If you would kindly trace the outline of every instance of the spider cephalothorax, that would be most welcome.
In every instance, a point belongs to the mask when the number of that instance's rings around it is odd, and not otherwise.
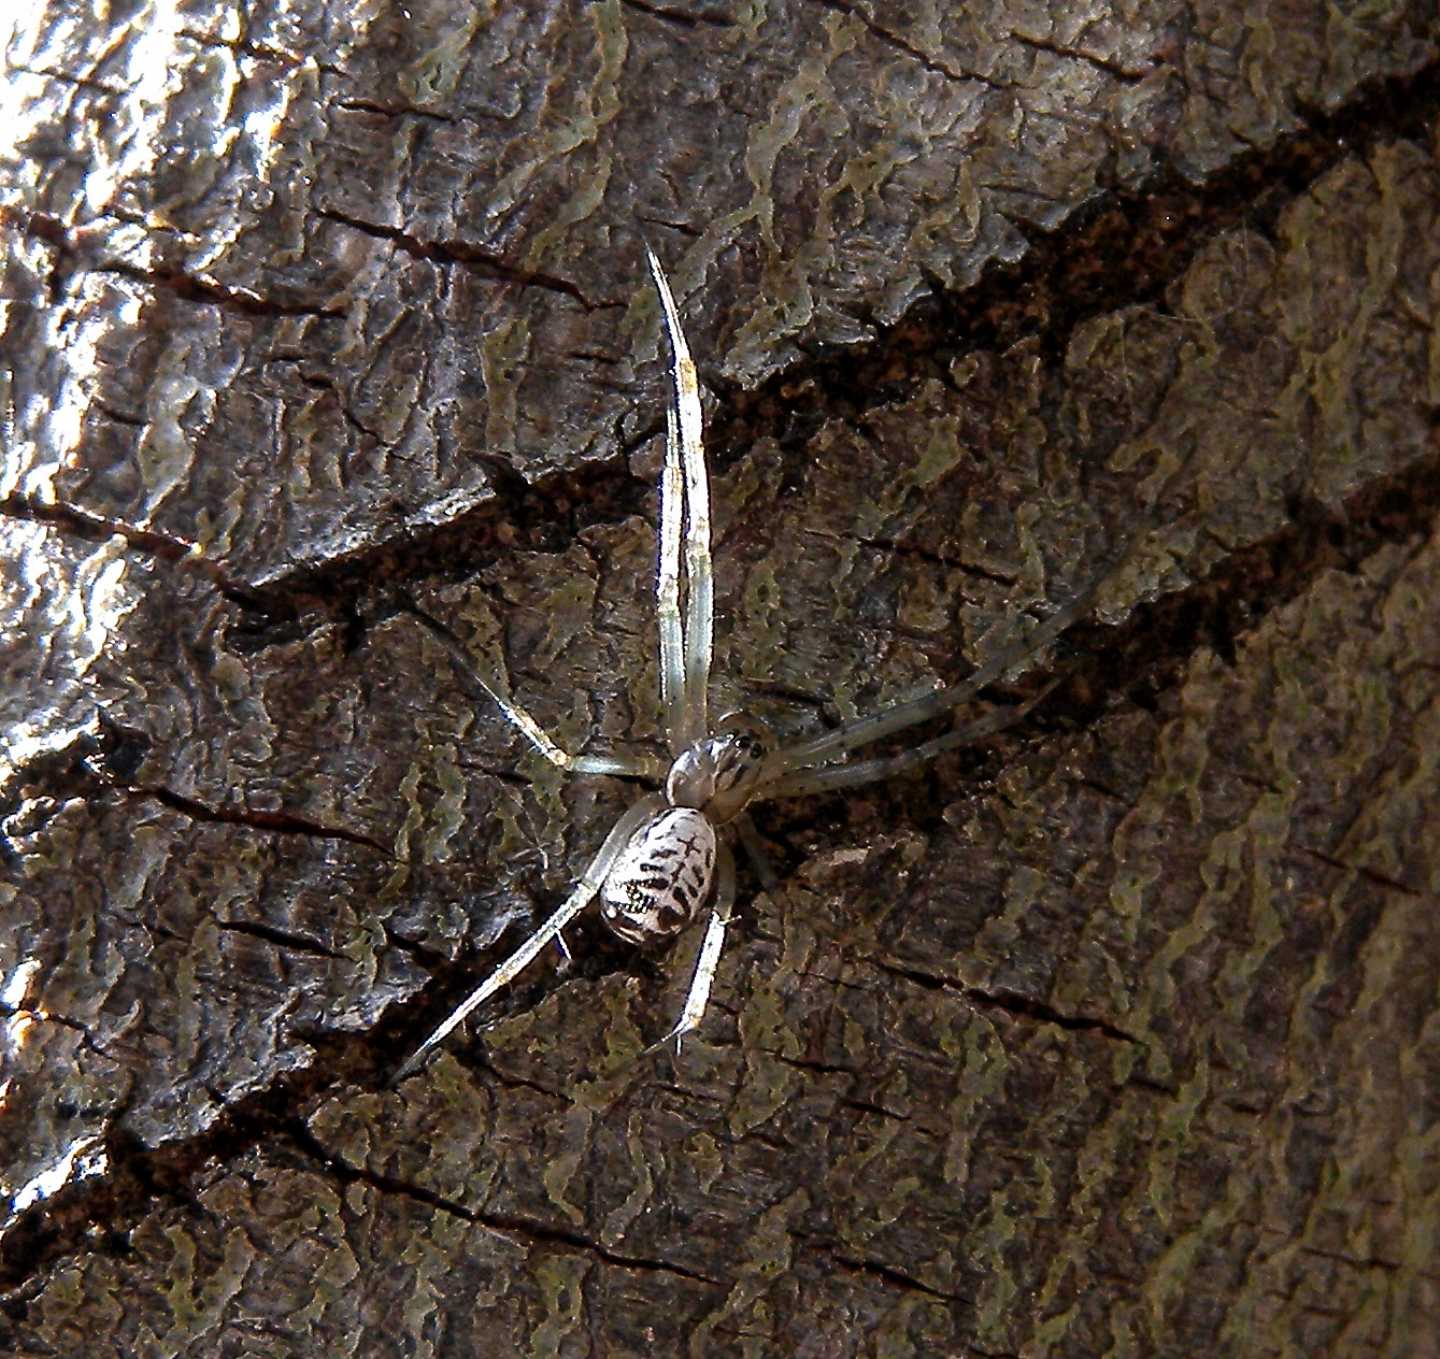
[[[666,780],[666,797],[672,806],[699,809],[716,825],[724,824],[742,812],[760,784],[763,762],[772,745],[767,732],[759,723],[738,714],[725,719],[716,733],[696,742],[675,758]]]
[[[603,883],[600,894],[602,919],[621,938],[638,945],[673,936],[693,921],[709,895],[717,856],[717,829],[740,813],[757,787],[770,742],[761,724],[739,714],[723,721],[715,734],[698,740],[675,758],[664,785],[668,806],[640,825],[622,848]]]
[[[619,818],[567,900],[432,1033],[398,1073],[405,1076],[483,1001],[507,984],[598,895],[603,919],[622,938],[639,944],[672,937],[711,908],[683,1013],[661,1044],[692,1030],[705,1011],[735,896],[735,866],[726,839],[732,825],[748,848],[758,842],[745,810],[752,802],[862,784],[889,777],[1011,724],[1049,690],[1020,705],[1000,708],[897,754],[850,762],[848,752],[957,709],[1057,635],[1087,607],[1094,589],[1084,592],[958,684],[892,706],[796,745],[774,749],[766,729],[742,714],[730,715],[710,730],[707,713],[713,630],[709,495],[697,378],[668,284],[653,252],[647,252],[672,352],[673,401],[667,410],[666,454],[661,484],[657,599],[662,707],[671,761],[668,769],[648,753],[573,756],[557,745],[525,710],[474,671],[453,637],[441,633],[449,652],[513,724],[548,759],[566,771],[636,778],[664,788],[644,795]],[[681,609],[682,561],[686,606]]]

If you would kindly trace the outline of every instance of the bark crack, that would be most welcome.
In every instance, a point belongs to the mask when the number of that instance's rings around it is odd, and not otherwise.
[[[245,314],[267,318],[286,317],[310,317],[324,319],[343,319],[344,311],[300,302],[289,303],[278,301],[175,270],[147,269],[121,261],[101,261],[86,269],[88,273],[122,277],[154,287],[162,288],[187,301],[237,310]]]
[[[1110,1040],[1144,1048],[1144,1042],[1103,1018],[1067,1015],[1039,1000],[1004,988],[985,989],[939,973],[929,972],[891,960],[872,958],[872,962],[884,972],[913,982],[927,989],[953,991],[980,1007],[997,1008],[1015,1016],[1052,1025],[1067,1031],[1096,1033]]]
[[[242,826],[265,832],[303,835],[319,839],[340,840],[373,849],[389,860],[395,857],[385,846],[371,836],[342,827],[334,827],[297,814],[280,811],[272,812],[246,808],[213,807],[197,799],[177,793],[161,785],[144,785],[119,782],[111,777],[108,781],[131,797],[155,801],[196,821]]]
[[[907,1293],[917,1293],[947,1303],[971,1304],[973,1300],[967,1296],[934,1287],[908,1274],[891,1264],[847,1253],[836,1244],[822,1241],[799,1232],[793,1233],[813,1253],[827,1258],[845,1270],[863,1274],[879,1280],[891,1288],[899,1289]]]
[[[412,257],[447,266],[458,264],[472,268],[498,281],[525,287],[536,287],[566,296],[577,302],[587,312],[623,308],[626,304],[622,301],[589,298],[574,281],[556,275],[512,264],[493,252],[462,240],[426,241],[399,228],[365,220],[333,209],[321,209],[316,216],[374,238],[390,242]]]
[[[213,917],[219,930],[249,936],[273,944],[279,949],[301,952],[334,960],[344,960],[344,955],[328,948],[315,939],[261,923]]]
[[[365,1168],[361,1168],[330,1153],[305,1124],[292,1124],[289,1130],[304,1153],[344,1183],[363,1183],[385,1194],[398,1194],[496,1233],[550,1248],[560,1246],[578,1250],[616,1268],[658,1272],[716,1288],[727,1286],[723,1282],[664,1259],[620,1253],[579,1232],[554,1223],[523,1216],[475,1209],[427,1188]]]
[[[201,555],[198,545],[148,529],[144,529],[61,502],[44,502],[20,493],[13,493],[0,500],[0,515],[17,520],[44,524],[87,541],[102,542],[116,536],[123,538],[129,546],[149,558],[182,565],[206,578],[222,596],[245,609],[268,614],[276,611],[260,594],[232,577],[217,563]]]
[[[998,90],[1009,89],[1008,85],[972,71],[959,70],[918,48],[902,36],[878,23],[849,0],[820,0],[822,7],[834,10],[856,20],[879,41],[902,53],[925,69],[951,82],[965,84],[974,83]]]
[[[1012,29],[1009,35],[1016,41],[1026,47],[1055,56],[1088,64],[1126,83],[1137,83],[1145,79],[1157,68],[1153,66],[1138,68],[1128,67],[1114,60],[1083,49],[1071,47]]]
[[[706,26],[721,28],[735,28],[737,22],[724,15],[708,13],[693,13],[673,7],[641,0],[621,0],[627,7],[665,21],[690,29]]]
[[[1397,892],[1416,899],[1426,899],[1433,895],[1420,888],[1411,886],[1368,866],[1353,863],[1307,846],[1299,845],[1298,849],[1303,853],[1335,870],[1354,874],[1386,890]]]

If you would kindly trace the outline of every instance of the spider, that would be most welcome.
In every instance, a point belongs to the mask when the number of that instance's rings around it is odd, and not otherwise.
[[[513,980],[553,939],[564,949],[562,931],[599,895],[601,918],[620,938],[640,945],[672,938],[696,920],[709,902],[708,918],[686,999],[676,1024],[646,1052],[680,1041],[704,1016],[735,899],[736,865],[724,837],[733,828],[755,860],[762,882],[771,879],[746,809],[755,802],[862,785],[901,773],[950,750],[998,732],[1022,718],[1055,684],[1025,702],[1002,707],[900,753],[849,762],[847,753],[957,709],[1057,636],[1087,608],[1094,586],[1045,619],[1022,641],[1003,650],[961,682],[891,706],[794,745],[777,747],[762,724],[740,712],[710,726],[708,692],[713,640],[713,591],[709,486],[702,439],[702,416],[696,372],[668,283],[655,253],[646,245],[649,267],[659,299],[672,358],[658,533],[657,603],[661,700],[671,762],[667,768],[650,754],[573,755],[560,748],[527,711],[474,670],[458,641],[434,620],[415,612],[443,642],[461,672],[492,700],[510,723],[549,761],[569,773],[621,776],[661,784],[623,812],[565,901],[452,1011],[395,1073],[397,1081],[415,1072],[438,1045],[482,1003]]]

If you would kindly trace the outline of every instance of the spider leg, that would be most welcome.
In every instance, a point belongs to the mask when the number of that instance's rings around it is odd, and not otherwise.
[[[681,536],[684,513],[684,487],[676,417],[673,405],[666,405],[666,453],[662,480],[657,577],[657,619],[659,635],[659,658],[662,701],[668,741],[672,755],[678,755],[684,747],[682,743],[685,725],[685,651],[679,600],[679,579]]]
[[[713,642],[713,581],[710,546],[710,508],[708,476],[704,460],[702,415],[696,371],[667,280],[654,253],[647,246],[647,256],[659,296],[673,356],[672,377],[674,390],[673,427],[677,434],[683,471],[686,503],[685,556],[687,602],[684,635],[684,691],[678,748],[686,748],[707,731],[707,694]]]
[[[505,696],[478,671],[457,639],[445,626],[412,603],[407,603],[407,611],[426,627],[447,652],[459,677],[473,692],[477,690],[497,706],[508,721],[549,761],[567,772],[586,774],[603,774],[658,779],[664,776],[665,766],[653,757],[642,753],[601,755],[572,755],[559,746],[525,709]]]
[[[645,1055],[664,1047],[673,1040],[678,1054],[681,1037],[699,1023],[705,1012],[734,903],[736,887],[734,858],[728,846],[722,842],[717,853],[715,902],[709,917],[682,1012],[674,1027],[660,1040],[645,1050]]]
[[[811,740],[776,751],[768,760],[770,779],[778,782],[778,776],[822,764],[845,752],[932,719],[964,704],[1060,634],[1087,611],[1101,582],[1097,582],[1040,623],[1027,636],[1010,645],[955,685],[898,703]]]
[[[771,891],[778,885],[779,878],[767,849],[748,812],[744,812],[732,823],[764,890]],[[760,797],[772,795],[761,791]]]
[[[1022,703],[1001,708],[910,749],[893,755],[848,764],[791,773],[759,788],[755,797],[765,799],[805,795],[846,787],[853,787],[889,778],[919,766],[946,751],[967,745],[1004,730],[1019,721],[1060,683],[1058,678],[1034,697]]]
[[[636,829],[664,803],[659,794],[652,794],[641,798],[617,820],[584,873],[563,904],[502,964],[468,995],[397,1070],[392,1083],[406,1078],[417,1070],[431,1051],[439,1044],[480,1004],[508,983],[587,906],[599,890],[619,853]]]

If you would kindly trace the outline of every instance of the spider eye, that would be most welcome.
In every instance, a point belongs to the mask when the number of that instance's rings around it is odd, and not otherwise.
[[[715,735],[737,736],[748,738],[747,752],[757,759],[768,753],[773,747],[773,740],[767,727],[757,719],[739,710],[734,710],[721,717],[715,728]]]

